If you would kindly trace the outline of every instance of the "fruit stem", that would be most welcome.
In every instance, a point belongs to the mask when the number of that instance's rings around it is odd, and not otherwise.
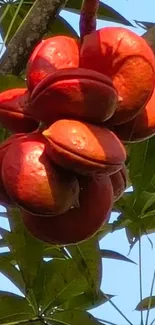
[[[99,4],[99,0],[83,0],[81,8],[80,20],[79,25],[81,42],[83,42],[83,38],[87,35],[91,33],[96,30],[97,10],[98,12]]]

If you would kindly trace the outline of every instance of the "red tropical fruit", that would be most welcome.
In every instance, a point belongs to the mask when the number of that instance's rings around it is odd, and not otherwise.
[[[9,130],[14,133],[29,132],[34,131],[38,126],[38,122],[30,115],[29,108],[29,93],[26,88],[17,88],[13,89],[10,89],[0,93],[0,123],[3,127],[8,129]]]
[[[112,78],[113,83],[118,92],[119,98],[119,102],[115,113],[109,121],[109,125],[121,124],[130,120],[146,105],[152,94],[155,84],[155,57],[150,47],[142,37],[127,29],[122,27],[106,27],[85,36],[81,49],[80,58],[80,67],[94,70],[104,74]]]
[[[12,143],[13,142],[17,139],[20,138],[26,134],[23,133],[20,133],[12,135],[10,137],[0,144],[0,204],[4,206],[13,205],[13,201],[12,200],[8,195],[4,187],[3,181],[2,178],[2,165],[4,157],[8,149]]]
[[[113,192],[111,182],[109,177],[105,175],[100,177],[79,179],[80,188],[79,203],[79,207],[70,210],[62,215],[51,218],[43,217],[35,215],[34,216],[26,212],[22,212],[21,215],[24,223],[29,232],[35,237],[43,241],[47,242],[51,244],[63,245],[74,244],[85,240],[93,236],[99,229],[104,223],[108,221],[112,207],[113,201]]]
[[[127,171],[125,166],[124,164],[123,168],[114,174],[110,175],[111,182],[112,182],[114,197],[114,201],[116,201],[120,199],[124,192],[127,186]]]
[[[41,41],[35,48],[31,55],[27,64],[27,84],[30,91],[32,91],[37,84],[42,80],[50,73],[57,71],[57,69],[78,67],[79,63],[79,45],[78,41],[70,37],[66,36],[62,36],[58,35],[60,36],[55,36]]]
[[[61,118],[73,118],[80,119],[97,123],[109,119],[115,111],[117,103],[117,93],[112,83],[111,79],[97,72],[87,69],[72,68],[68,69],[64,69],[58,70],[55,74],[53,73],[44,78],[35,88],[31,96],[31,104],[32,106],[31,113],[36,119],[41,120],[48,125]]]
[[[59,120],[53,124],[47,129],[43,131],[43,135],[48,139],[48,143],[46,145],[46,151],[50,158],[57,164],[63,167],[77,172],[80,174],[105,173],[111,174],[121,169],[124,162],[126,158],[126,152],[124,147],[120,141],[115,134],[108,129],[75,120]]]
[[[13,143],[9,148],[4,157],[2,165],[2,179],[6,190],[8,194],[17,205],[30,212],[35,214],[50,215],[56,215],[65,212],[73,206],[78,204],[79,186],[78,182],[75,176],[53,165],[45,153],[45,148],[46,140],[40,133],[33,133],[25,136]]]
[[[151,98],[145,107],[140,112],[135,118],[128,122],[123,124],[114,126],[112,129],[119,138],[123,141],[127,143],[130,142],[139,142],[147,139],[151,137],[155,134],[155,89],[154,91]]]

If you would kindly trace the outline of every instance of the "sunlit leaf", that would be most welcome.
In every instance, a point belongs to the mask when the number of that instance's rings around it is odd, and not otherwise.
[[[39,241],[38,241],[31,237],[27,231],[24,226],[21,218],[20,217],[20,213],[18,209],[12,209],[11,211],[11,215],[9,218],[9,220],[12,232],[10,236],[8,236],[9,245],[14,254],[16,260],[23,277],[27,291],[27,294],[30,294],[33,301],[33,296],[32,291],[35,278],[38,273],[38,272],[43,261],[43,244]]]
[[[5,324],[9,324],[15,322],[19,322],[24,320],[28,320],[30,321],[35,316],[33,311],[31,307],[29,305],[26,299],[20,296],[16,295],[15,294],[3,291],[0,291],[0,323],[1,325]]]
[[[87,283],[85,279],[77,269],[75,264],[72,259],[64,260],[58,260],[56,259],[43,264],[38,275],[36,279],[35,288],[35,294],[36,298],[42,309],[43,313],[49,312],[52,308],[60,305],[69,299],[83,292],[87,289]]]
[[[142,142],[133,144],[131,148],[130,157],[130,175],[134,189],[135,189],[137,196],[138,196],[145,190],[147,190],[147,188],[155,175],[155,168],[154,170],[155,162],[155,156],[154,152],[155,144],[155,137],[154,137],[150,139]]]
[[[10,261],[9,257],[5,256],[1,254],[0,255],[0,272],[2,273],[10,279],[19,289],[24,295],[25,293],[25,285],[20,271],[14,266],[10,263]]]
[[[56,258],[65,259],[67,255],[67,254],[64,250],[63,248],[52,246],[45,246],[44,251],[44,257],[49,258]]]
[[[152,296],[151,299],[151,304],[150,301],[150,297],[145,298],[136,306],[136,310],[140,311],[143,310],[148,310],[148,305],[150,304],[149,310],[150,309],[155,308],[155,296]]]
[[[78,245],[70,246],[67,248],[76,264],[78,269],[85,278],[87,280],[90,290],[94,292],[94,298],[96,294],[97,294],[101,284],[102,276],[102,264],[100,251],[99,247],[99,243],[97,239],[93,238]]]
[[[94,299],[94,295],[89,291],[90,292],[85,292],[75,297],[74,297],[67,302],[61,307],[65,309],[72,309],[89,310],[95,308],[107,302],[107,299],[102,291],[100,290],[96,299]],[[110,299],[115,296],[107,294],[105,295]]]
[[[9,10],[7,10],[6,14],[1,22],[0,26],[1,30],[1,35],[4,40],[10,26],[10,24],[16,12],[19,3],[15,2],[17,3],[11,4],[10,3]],[[23,3],[15,19],[12,27],[8,36],[6,44],[8,44],[8,43],[15,33],[23,21],[23,20],[31,7],[31,3],[30,5],[26,4],[25,6]],[[3,13],[6,8],[6,5],[0,8],[0,15],[1,17]]]
[[[81,324],[88,325],[100,325],[101,323],[94,317],[87,312],[83,311],[73,310],[68,310],[70,311],[54,312],[52,316],[45,317],[45,320],[51,320],[54,325],[64,324],[67,325],[83,325]]]
[[[10,89],[15,88],[25,88],[25,81],[22,81],[24,80],[16,76],[12,75],[0,75],[0,92]]]

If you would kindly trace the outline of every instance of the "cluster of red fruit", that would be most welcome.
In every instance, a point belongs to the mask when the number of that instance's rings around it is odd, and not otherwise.
[[[41,41],[34,50],[27,64],[27,89],[11,89],[0,94],[0,122],[14,134],[3,143],[0,148],[0,194],[2,203],[20,206],[23,221],[30,233],[37,238],[53,244],[65,245],[80,242],[94,235],[109,217],[114,201],[121,197],[126,187],[127,177],[125,164],[126,152],[122,141],[139,141],[151,136],[155,133],[155,114],[153,104],[155,97],[155,58],[152,51],[143,38],[124,28],[109,27],[96,31],[84,37],[82,45],[76,40],[66,36],[57,36]],[[39,122],[44,122],[44,128],[39,128]]]

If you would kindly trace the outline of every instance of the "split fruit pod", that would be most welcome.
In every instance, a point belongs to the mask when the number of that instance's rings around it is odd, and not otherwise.
[[[114,196],[114,201],[116,201],[120,199],[124,193],[125,190],[127,186],[127,170],[125,164],[119,171],[114,174],[110,175],[110,177],[112,184]]]
[[[14,134],[12,135],[8,138],[2,143],[0,145],[0,204],[4,206],[13,205],[13,201],[12,200],[8,195],[4,187],[3,181],[2,178],[2,165],[4,157],[8,150],[11,144],[19,138],[20,138],[26,134],[24,133],[17,133],[19,134]]]
[[[121,124],[130,120],[146,105],[152,94],[155,84],[155,58],[151,49],[147,43],[142,37],[127,29],[122,27],[106,27],[85,36],[81,49],[80,56],[80,67],[94,70],[104,74],[112,78],[113,83],[118,92],[119,102],[115,113],[109,121],[109,125]]]
[[[10,89],[0,93],[0,124],[5,128],[14,133],[26,132],[30,132],[36,130],[38,127],[38,122],[30,115],[29,108],[29,93],[26,88],[16,88],[14,89]]]
[[[111,174],[121,169],[124,162],[126,158],[126,152],[124,147],[120,141],[114,133],[109,130],[105,128],[93,125],[79,121],[75,120],[58,120],[42,133],[47,138],[48,142],[46,145],[46,151],[50,158],[57,164],[65,168],[70,170],[75,171],[80,174],[84,174],[101,173]]]
[[[41,134],[34,133],[32,134],[26,135],[12,144],[9,148],[4,157],[2,165],[2,179],[7,193],[18,206],[34,214],[50,215],[56,215],[65,212],[73,206],[78,204],[79,186],[78,182],[75,176],[64,171],[54,165],[45,154],[45,147],[46,141]]]
[[[30,57],[28,61],[27,66],[26,72],[28,89],[29,89],[31,93],[35,86],[42,80],[50,73],[54,73],[57,69],[79,67],[79,45],[78,41],[73,38],[66,36],[60,35],[58,36],[50,37],[50,38],[42,40],[35,48]]]
[[[118,136],[121,141],[128,143],[144,141],[144,140],[148,139],[154,135],[155,135],[155,89],[154,91],[151,98],[145,107],[140,112],[135,118],[128,122],[123,124],[114,126],[112,129],[114,133]]]
[[[79,179],[80,188],[79,203],[79,207],[72,209],[61,215],[56,217],[48,218],[47,217],[43,218],[40,216],[30,214],[26,212],[21,212],[21,216],[26,227],[29,232],[36,238],[43,241],[51,244],[62,245],[76,244],[89,238],[93,236],[100,228],[104,224],[109,220],[113,202],[113,192],[111,182],[109,177],[105,175],[100,176],[102,177],[84,178]]]
[[[49,75],[40,82],[35,88],[31,95],[31,113],[35,118],[44,122],[48,125],[61,118],[72,118],[85,120],[89,122],[98,123],[108,119],[114,114],[118,100],[117,93],[112,83],[111,79],[97,72],[88,69],[72,68],[68,69],[62,69]]]

